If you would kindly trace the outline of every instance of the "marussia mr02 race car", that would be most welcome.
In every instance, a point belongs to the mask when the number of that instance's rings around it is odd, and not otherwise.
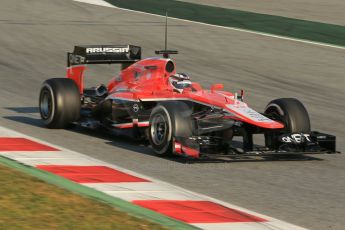
[[[198,83],[192,82],[188,75],[176,72],[174,62],[168,55],[178,51],[156,51],[156,54],[163,54],[163,57],[154,57],[141,60],[141,47],[130,45],[97,45],[95,46],[75,46],[74,51],[68,54],[67,78],[53,78],[45,81],[41,89],[39,99],[39,108],[42,119],[48,128],[66,128],[72,124],[93,129],[100,127],[120,131],[135,138],[147,138],[154,152],[163,155],[175,154],[195,159],[216,156],[255,156],[326,153],[332,153],[336,152],[335,136],[322,133],[311,130],[308,113],[301,102],[293,98],[287,98],[275,99],[268,104],[263,113],[257,112],[249,107],[243,100],[243,93],[231,93],[223,90],[223,84],[214,84],[208,89],[203,89]],[[121,64],[122,71],[110,81],[107,86],[103,85],[90,88],[84,88],[83,79],[87,64],[111,64],[114,63]],[[265,138],[265,146],[253,145],[253,134],[263,134]],[[243,140],[241,146],[233,146],[235,136],[241,136]]]

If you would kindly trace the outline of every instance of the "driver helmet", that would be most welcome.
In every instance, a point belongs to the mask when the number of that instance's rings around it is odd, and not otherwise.
[[[186,88],[190,87],[192,83],[190,80],[190,78],[187,74],[183,73],[177,73],[173,75],[172,74],[169,78],[169,81],[174,90],[178,91],[180,94]]]

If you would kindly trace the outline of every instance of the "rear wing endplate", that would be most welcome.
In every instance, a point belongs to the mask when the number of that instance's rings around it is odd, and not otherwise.
[[[90,45],[88,46],[75,46],[72,53],[69,52],[67,56],[67,67],[76,65],[91,64],[131,64],[136,62],[141,59],[141,47],[132,45]]]

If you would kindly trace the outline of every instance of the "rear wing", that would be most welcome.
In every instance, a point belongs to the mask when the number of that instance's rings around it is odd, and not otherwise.
[[[69,52],[67,58],[67,67],[76,65],[91,64],[123,64],[127,66],[140,60],[141,58],[141,47],[137,46],[129,45],[90,45],[88,46],[75,46],[72,53]]]
[[[83,94],[84,84],[83,82],[84,78],[84,72],[86,68],[85,64],[121,64],[121,69],[124,69],[141,59],[141,47],[137,46],[129,45],[91,45],[87,46],[75,46],[73,53],[68,53],[67,58],[67,68],[66,77],[74,80],[79,89],[81,95]]]

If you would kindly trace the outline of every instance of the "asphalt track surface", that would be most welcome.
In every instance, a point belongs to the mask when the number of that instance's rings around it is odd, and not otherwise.
[[[243,31],[250,33],[261,33],[268,36],[281,36],[288,40],[302,39],[302,42],[312,42],[332,44],[345,47],[345,31],[344,26],[330,24],[283,17],[238,10],[204,5],[179,1],[165,0],[146,0],[144,5],[141,0],[109,0],[105,1],[89,0],[78,0],[84,2],[102,2],[101,5],[107,4],[111,4],[119,8],[149,13],[152,14],[165,16],[166,10],[168,11],[170,17],[179,19],[220,26],[229,29]]]
[[[3,0],[0,5],[0,125],[94,157],[146,175],[178,185],[294,224],[313,229],[343,229],[345,209],[345,158],[343,154],[323,155],[314,160],[287,161],[202,163],[186,164],[177,158],[166,159],[155,156],[149,148],[137,142],[114,136],[77,129],[69,130],[49,130],[44,128],[37,113],[38,93],[42,82],[47,78],[65,75],[66,52],[71,50],[75,44],[135,44],[143,46],[144,56],[149,56],[157,49],[162,48],[164,26],[161,18],[147,15],[63,0],[59,1],[45,0],[19,1]],[[169,48],[177,48],[181,53],[175,57],[179,71],[190,73],[195,81],[202,82],[206,86],[218,82],[224,83],[226,89],[233,90],[244,88],[246,92],[246,101],[260,112],[271,99],[279,97],[295,97],[300,99],[309,111],[313,128],[337,135],[338,141],[338,149],[344,152],[344,104],[345,99],[344,60],[345,54],[343,50],[299,43],[186,22],[171,20],[169,30]],[[91,70],[86,82],[90,85],[106,82],[113,74],[108,67],[97,66]]]
[[[273,15],[295,18],[313,21],[317,21],[321,22],[341,25],[345,25],[345,19],[344,15],[345,9],[345,2],[342,0],[288,0],[290,1],[282,0],[183,0],[181,1],[202,4],[226,8],[235,9],[266,14]]]

